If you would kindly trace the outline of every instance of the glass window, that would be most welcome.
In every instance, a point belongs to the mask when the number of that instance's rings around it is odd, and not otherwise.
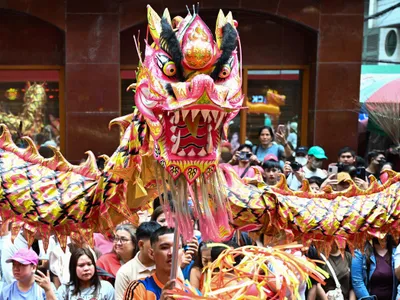
[[[287,135],[292,132],[291,139],[296,145],[299,140],[301,128],[300,129],[302,106],[302,80],[303,70],[248,70],[248,86],[247,91],[248,103],[246,131],[247,135],[246,139],[255,144],[259,144],[258,135],[259,129],[264,126],[272,126],[275,130],[279,124],[286,124],[288,129]]]
[[[49,145],[55,147],[59,147],[60,143],[60,126],[59,103],[59,70],[0,70],[0,122],[7,125],[13,137],[14,142],[21,147],[27,146],[20,137],[27,136],[32,138],[38,147],[40,152],[40,147]]]
[[[135,104],[134,99],[134,89],[130,89],[128,92],[127,89],[132,83],[136,83],[136,71],[132,70],[121,70],[121,114],[122,116],[127,115],[133,113],[134,108]]]

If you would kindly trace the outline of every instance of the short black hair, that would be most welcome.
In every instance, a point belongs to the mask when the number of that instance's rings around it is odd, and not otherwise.
[[[320,187],[322,183],[322,179],[321,178],[316,176],[313,176],[309,178],[308,177],[308,181],[310,185],[314,183],[315,183]]]
[[[365,159],[360,156],[356,156],[356,167],[365,167]]]
[[[271,160],[267,160],[269,161],[265,161],[262,165],[263,170],[267,169],[276,168],[280,170],[281,172],[282,170],[282,169],[279,162]]]
[[[343,154],[348,152],[354,157],[356,157],[356,152],[351,148],[347,146],[342,148],[341,148],[338,153],[338,157],[339,157]]]
[[[44,146],[40,146],[39,150],[38,151],[41,156],[45,158],[50,158],[54,156],[54,153],[52,149],[48,147]]]
[[[383,151],[373,150],[374,151],[370,151],[367,156],[368,164],[370,164],[372,160],[376,158],[377,156],[382,154],[383,156],[384,154],[384,152]]]
[[[170,228],[165,226],[162,226],[152,233],[150,239],[151,246],[152,246],[159,241],[159,237],[164,235],[173,233],[175,232],[174,228]]]
[[[227,249],[228,249],[227,247],[219,246],[215,246],[211,248],[211,259],[213,263],[217,258],[218,258],[221,253]],[[239,245],[235,242],[231,240],[228,241],[223,243],[226,245],[234,249],[235,249],[239,248]],[[239,264],[242,258],[243,257],[237,256],[235,258],[235,265]]]
[[[137,241],[143,240],[147,240],[151,239],[151,235],[161,227],[161,225],[154,221],[150,221],[148,222],[144,222],[138,227],[136,231],[136,235]]]
[[[238,151],[240,151],[244,149],[244,148],[248,148],[251,152],[252,151],[252,147],[250,145],[246,144],[241,144],[237,150]]]

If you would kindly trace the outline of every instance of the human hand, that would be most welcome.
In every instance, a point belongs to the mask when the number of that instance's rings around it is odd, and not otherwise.
[[[286,145],[287,143],[286,136],[285,138],[285,133],[276,132],[275,135],[275,137],[276,141],[282,145]]]
[[[361,189],[365,189],[364,190],[368,188],[368,183],[365,181],[357,177],[353,179],[355,180],[354,181],[357,186]]]
[[[199,245],[197,237],[194,236],[190,242],[186,244],[187,248],[186,253],[188,253],[193,257],[197,256]]]
[[[256,155],[252,153],[250,154],[252,154],[250,158],[250,162],[257,164],[261,164],[260,163]]]
[[[286,176],[287,176],[291,173],[293,173],[293,170],[291,166],[290,167],[290,162],[288,161],[286,161],[284,166],[283,171],[285,175]]]
[[[305,174],[303,170],[301,169],[293,172],[299,182],[302,182],[305,178]]]
[[[181,264],[180,265],[181,269],[183,269],[190,264],[192,260],[192,256],[190,252],[185,251],[182,256]]]
[[[332,174],[328,176],[326,180],[322,183],[320,189],[322,190],[325,186],[329,185],[333,187],[332,188],[336,187],[336,186],[338,183],[336,174]]]
[[[239,151],[236,151],[231,160],[230,163],[233,164],[237,163],[239,161],[239,157],[240,153]]]
[[[174,298],[169,295],[172,289],[176,286],[175,281],[176,280],[169,280],[164,286],[162,290],[162,292],[160,296],[160,300],[173,300]]]
[[[40,287],[44,289],[45,292],[49,291],[53,288],[52,287],[50,280],[50,275],[48,270],[47,272],[47,276],[42,272],[39,270],[36,271],[38,272],[34,274],[34,279]]]

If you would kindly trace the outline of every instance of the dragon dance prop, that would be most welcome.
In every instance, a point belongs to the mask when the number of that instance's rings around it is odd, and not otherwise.
[[[290,191],[283,180],[275,187],[245,185],[228,166],[218,165],[220,142],[227,135],[228,125],[242,107],[243,99],[240,65],[239,36],[231,13],[225,16],[221,11],[216,21],[215,41],[211,32],[195,11],[184,18],[175,17],[172,21],[167,9],[161,18],[148,6],[149,32],[154,42],[145,41],[145,55],[138,68],[135,99],[137,109],[130,115],[119,118],[110,123],[120,125],[122,133],[120,144],[101,172],[97,168],[94,155],[89,151],[87,163],[77,166],[71,164],[55,149],[53,158],[45,159],[40,156],[33,142],[27,137],[28,148],[20,149],[13,143],[9,129],[3,124],[0,139],[0,213],[3,218],[13,220],[17,230],[22,221],[29,229],[28,242],[32,243],[35,232],[39,231],[46,242],[50,234],[55,233],[64,248],[66,244],[66,237],[75,233],[82,236],[89,244],[93,244],[92,232],[109,232],[122,220],[138,221],[135,212],[162,193],[171,192],[174,204],[174,217],[181,232],[188,241],[193,236],[188,198],[193,204],[194,217],[199,221],[204,240],[219,240],[229,238],[235,228],[262,233],[273,242],[277,240],[299,240],[307,244],[313,240],[327,247],[335,240],[343,247],[346,242],[351,247],[360,247],[370,235],[380,237],[389,232],[398,237],[400,213],[400,174],[390,172],[388,181],[383,186],[373,181],[367,190],[360,190],[352,183],[347,191],[339,192],[328,190],[314,195],[304,182],[302,191]]]
[[[282,246],[266,247],[247,246],[234,249],[228,247],[216,260],[207,266],[204,272],[205,278],[204,283],[203,294],[201,297],[196,290],[188,284],[184,285],[180,284],[176,289],[169,291],[169,295],[175,299],[200,299],[204,300],[221,299],[230,299],[234,300],[243,299],[301,299],[299,292],[301,285],[306,283],[310,277],[321,283],[328,274],[317,266],[313,261],[309,260],[301,255],[301,249],[302,245],[291,244]],[[236,258],[239,258],[240,262],[236,263]]]
[[[12,114],[13,113],[0,112],[0,123],[3,123],[7,125],[12,134],[18,133],[19,135],[32,136],[41,132],[44,125],[44,110],[47,99],[44,84],[38,84],[36,83],[32,84],[28,83],[28,88],[24,96],[23,110],[20,114],[16,115]]]

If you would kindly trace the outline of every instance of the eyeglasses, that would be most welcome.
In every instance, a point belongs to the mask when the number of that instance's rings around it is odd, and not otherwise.
[[[114,237],[113,239],[113,243],[116,243],[121,242],[123,244],[130,242],[131,240],[126,238],[120,237]]]

